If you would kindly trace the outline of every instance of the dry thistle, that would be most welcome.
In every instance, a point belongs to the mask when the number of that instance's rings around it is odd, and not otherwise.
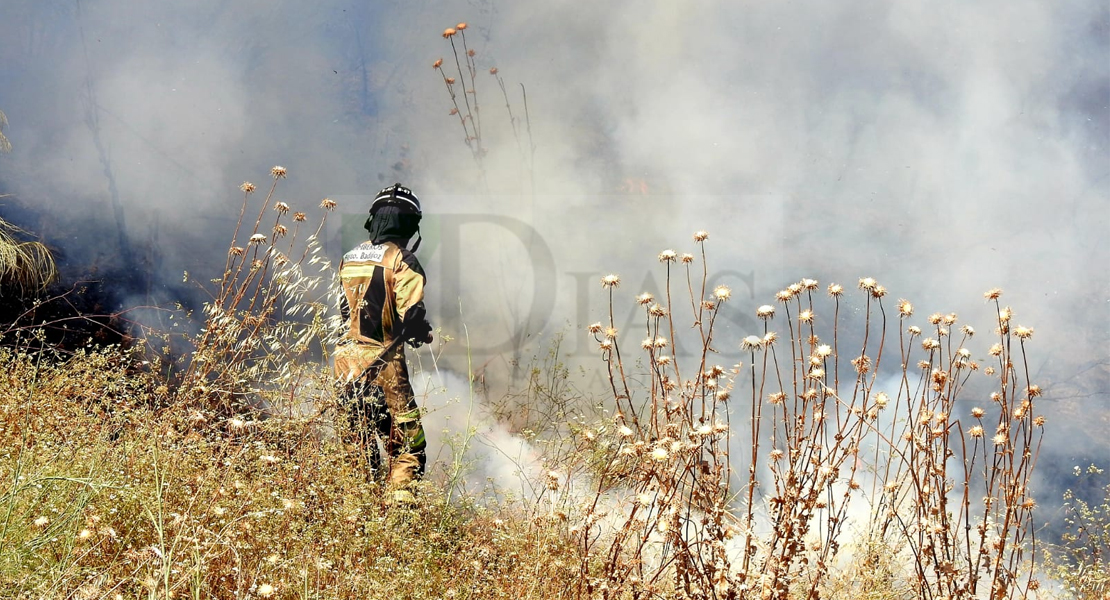
[[[774,317],[775,312],[775,308],[771,305],[762,305],[756,310],[756,314],[758,318],[765,321],[770,319]]]
[[[613,274],[609,274],[601,279],[601,283],[603,287],[608,289],[611,288],[619,287],[620,283],[620,279],[619,275]]]
[[[448,39],[456,34],[456,29],[454,28],[447,28],[443,31],[442,35],[444,39]]]
[[[707,231],[701,230],[694,234],[693,238],[695,242],[703,242],[708,239],[709,235]]]
[[[870,292],[875,289],[877,283],[875,279],[870,277],[860,278],[858,285],[859,289],[864,290]]]
[[[296,222],[304,222],[306,219],[306,213],[302,212],[296,212],[295,214],[294,212],[293,220]]]
[[[984,298],[987,300],[997,300],[1002,294],[1002,290],[999,288],[993,288],[984,293]]]
[[[457,24],[455,28],[460,31],[464,30],[468,27],[466,22],[461,22]]]
[[[714,289],[713,294],[717,301],[722,302],[727,301],[731,296],[731,290],[728,286],[720,285]]]
[[[496,67],[492,67],[489,69],[489,73],[492,75],[496,75],[498,72],[498,68]]]
[[[255,245],[262,244],[266,242],[267,238],[264,234],[254,234],[249,238],[249,243]]]
[[[913,315],[913,306],[911,302],[905,299],[900,299],[898,303],[898,308],[900,313],[903,317],[907,317]]]
[[[1020,339],[1025,340],[1031,338],[1033,334],[1033,328],[1026,327],[1018,325],[1014,330],[1014,335]]]
[[[244,181],[239,187],[241,191],[245,192],[247,194],[253,193],[255,189],[255,185],[253,183]]]
[[[281,214],[285,214],[289,212],[290,208],[288,204],[280,201],[275,203],[274,210]]]
[[[329,198],[325,198],[320,202],[320,207],[330,211],[337,207],[337,203]]]
[[[271,173],[274,179],[278,179],[285,178],[287,174],[286,168],[281,166],[275,166],[271,168]]]
[[[658,260],[663,263],[669,262],[673,262],[676,260],[677,256],[676,252],[672,249],[668,249],[661,252],[658,256]]]
[[[827,291],[830,296],[835,297],[842,295],[844,290],[843,286],[839,284],[833,283],[828,286]]]
[[[587,327],[587,331],[592,334],[596,334],[602,331],[602,324],[599,322],[595,322]]]
[[[689,264],[693,262],[694,258],[693,254],[687,253],[683,253],[680,258],[683,264]]]
[[[438,69],[442,66],[443,60],[442,58],[438,58],[433,64],[433,69]]]
[[[641,305],[646,305],[650,303],[654,300],[654,296],[649,292],[644,292],[636,297],[637,303]]]

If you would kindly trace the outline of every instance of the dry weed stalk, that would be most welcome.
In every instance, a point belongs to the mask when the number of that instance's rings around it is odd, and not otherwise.
[[[325,214],[301,245],[299,236],[308,216],[302,212],[294,212],[286,202],[272,202],[279,181],[286,177],[286,169],[279,166],[272,168],[273,183],[261,205],[245,242],[239,240],[255,185],[242,183],[243,201],[221,278],[211,280],[219,285],[204,307],[205,327],[195,340],[195,348],[180,387],[185,394],[205,398],[208,407],[226,416],[261,406],[251,396],[265,390],[273,392],[265,403],[271,411],[277,404],[290,411],[295,407],[297,389],[319,375],[317,361],[302,360],[309,355],[326,353],[335,330],[335,318],[327,315],[328,307],[334,305],[336,293],[330,284],[333,277],[331,265],[319,245],[319,235],[336,203],[326,197],[320,204]],[[266,216],[268,209],[276,213],[271,222]]]
[[[1033,414],[1033,402],[1041,390],[1029,381],[1024,349],[1033,329],[1009,326],[1013,312],[998,305],[998,289],[987,293],[998,315],[997,342],[987,352],[998,365],[984,370],[993,386],[994,438],[983,435],[987,409],[972,408],[973,427],[965,428],[957,414],[960,394],[979,388],[968,381],[980,368],[965,345],[975,332],[969,325],[954,333],[956,314],[930,316],[932,338],[906,323],[914,309],[908,301],[898,302],[899,351],[888,350],[887,290],[870,277],[858,281],[863,300],[861,331],[840,331],[844,287],[835,283],[826,289],[833,305],[827,322],[818,311],[819,282],[806,278],[777,293],[778,306],[764,305],[754,311],[764,330],[745,338],[729,370],[713,345],[715,319],[732,292],[725,286],[707,290],[706,232],[696,233],[702,268],[694,268],[695,256],[667,250],[658,256],[666,271],[665,305],[646,292],[635,299],[645,308],[643,378],[621,354],[624,334],[615,327],[614,295],[621,279],[614,274],[601,279],[609,295],[609,321],[589,327],[601,350],[617,412],[612,422],[580,430],[581,447],[590,462],[568,470],[590,474],[593,488],[571,527],[580,554],[578,597],[649,598],[668,588],[690,598],[823,598],[848,527],[865,530],[863,548],[905,549],[901,557],[862,555],[862,562],[887,560],[893,573],[903,558],[913,572],[906,584],[926,598],[1026,598],[1038,585],[1028,567],[1036,559],[1029,483],[1043,431],[1044,418]],[[693,329],[675,322],[671,269],[682,262]],[[677,333],[686,333],[697,350],[689,360],[673,354]],[[728,417],[746,411],[746,432],[732,425]],[[881,379],[899,381],[897,390],[874,389]],[[865,518],[850,505],[870,501]],[[777,315],[782,329],[771,327]]]
[[[466,38],[467,22],[461,22],[452,27],[446,28],[441,36],[449,42],[456,69],[454,76],[449,76],[444,67],[444,61],[441,57],[433,62],[433,67],[440,75],[452,105],[449,114],[457,117],[464,133],[464,140],[484,178],[483,159],[489,151],[483,144],[481,115],[478,100],[476,51],[468,45]],[[505,83],[497,67],[490,67],[489,72],[496,80],[502,93],[513,134],[522,163],[526,165],[531,180],[534,171],[535,145],[533,141],[525,86],[520,84],[525,114],[526,129],[529,139],[529,151],[526,157],[520,136],[519,119],[515,116]],[[462,106],[458,101],[460,94],[456,92],[456,83],[462,86]],[[455,38],[460,38],[460,44],[456,45]]]

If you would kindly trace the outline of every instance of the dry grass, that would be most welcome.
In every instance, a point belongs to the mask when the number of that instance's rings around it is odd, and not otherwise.
[[[202,435],[194,427],[195,412],[182,406],[163,408],[166,392],[153,378],[136,371],[133,357],[112,347],[55,363],[38,356],[5,351],[0,356],[6,374],[0,382],[0,516],[0,596],[15,598],[179,598],[266,597],[315,598],[443,598],[548,598],[560,595],[557,562],[568,552],[549,528],[534,525],[516,507],[481,507],[462,502],[450,504],[434,484],[424,488],[419,507],[409,510],[387,508],[380,490],[357,465],[346,448],[306,422],[289,419],[242,420],[223,436]]]
[[[45,245],[38,241],[23,242],[18,237],[26,232],[0,218],[0,287],[17,288],[21,291],[43,289],[57,277],[57,270],[53,255]],[[6,141],[0,135],[0,142]]]
[[[335,332],[333,270],[320,253],[315,234],[296,238],[307,216],[273,199],[286,170],[275,166],[269,195],[252,207],[254,186],[246,183],[235,239],[203,313],[205,324],[178,376],[163,363],[120,348],[90,350],[66,358],[17,348],[0,351],[0,591],[12,598],[205,598],[209,597],[352,598],[763,598],[1034,598],[1038,585],[1031,566],[1041,559],[1030,518],[1036,505],[1028,488],[1045,422],[1033,409],[1041,390],[1028,379],[1025,354],[1033,329],[1017,326],[995,289],[987,293],[992,334],[984,345],[955,315],[938,313],[915,323],[913,306],[901,300],[888,316],[886,289],[870,278],[861,279],[853,301],[843,287],[802,279],[755,313],[764,325],[737,348],[718,348],[715,329],[722,305],[734,301],[728,288],[707,289],[707,232],[694,234],[696,255],[665,251],[658,256],[667,284],[659,299],[642,293],[643,331],[619,332],[620,277],[605,277],[610,315],[590,328],[601,353],[610,393],[602,398],[577,393],[555,347],[508,406],[530,406],[515,424],[544,455],[532,497],[519,501],[456,494],[465,448],[474,440],[469,425],[447,466],[433,470],[414,508],[391,507],[349,444],[325,363]],[[840,318],[846,305],[863,317],[846,324]],[[991,399],[977,407],[961,397]],[[678,342],[693,355],[675,356]]]

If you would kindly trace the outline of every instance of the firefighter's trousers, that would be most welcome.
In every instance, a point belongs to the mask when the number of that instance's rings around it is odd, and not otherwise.
[[[337,347],[335,355],[336,373],[340,380],[350,383],[344,387],[343,401],[348,414],[351,434],[372,469],[378,467],[377,438],[382,440],[388,459],[388,485],[395,489],[402,488],[423,475],[426,463],[426,440],[420,417],[420,413],[409,379],[403,345],[390,352],[381,363],[374,363],[383,350],[380,346],[352,343]],[[377,376],[371,381],[351,381],[369,365],[375,365],[371,375],[377,370]]]

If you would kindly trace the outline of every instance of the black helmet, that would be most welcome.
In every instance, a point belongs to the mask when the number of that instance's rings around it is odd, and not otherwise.
[[[384,207],[389,206],[396,207],[401,213],[418,215],[422,214],[419,200],[413,192],[399,183],[397,183],[380,191],[373,203],[369,211],[372,216]]]

